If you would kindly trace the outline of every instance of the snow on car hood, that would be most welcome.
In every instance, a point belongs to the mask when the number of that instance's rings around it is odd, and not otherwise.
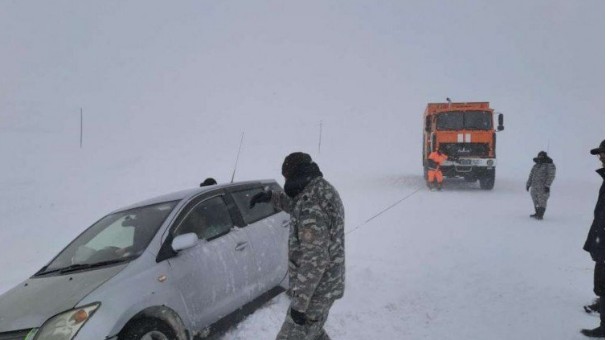
[[[121,264],[82,272],[68,273],[63,275],[32,277],[0,296],[0,332],[4,332],[39,327],[47,320],[53,316],[76,307],[79,302],[95,289],[121,271],[128,264]]]

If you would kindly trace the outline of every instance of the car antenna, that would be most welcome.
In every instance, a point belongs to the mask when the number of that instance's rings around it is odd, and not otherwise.
[[[239,146],[238,153],[236,159],[234,168],[231,179],[230,183],[233,183],[236,171],[239,158],[243,141],[245,132],[242,132],[242,134]]]

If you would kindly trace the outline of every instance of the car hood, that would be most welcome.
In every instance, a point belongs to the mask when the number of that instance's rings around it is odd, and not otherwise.
[[[76,307],[81,300],[102,284],[120,272],[128,264],[121,264],[91,270],[54,276],[32,277],[0,296],[0,332],[40,327],[47,320],[53,316]]]

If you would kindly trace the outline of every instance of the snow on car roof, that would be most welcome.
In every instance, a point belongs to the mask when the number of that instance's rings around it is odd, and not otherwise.
[[[273,178],[272,179],[259,180],[230,183],[223,183],[215,185],[200,187],[178,191],[154,197],[122,208],[118,209],[113,212],[117,212],[165,202],[188,199],[198,194],[222,188],[228,188],[248,184],[253,184],[258,183],[265,184],[274,182]]]

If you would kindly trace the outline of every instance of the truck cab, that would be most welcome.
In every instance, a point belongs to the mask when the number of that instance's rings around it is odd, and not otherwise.
[[[496,132],[504,130],[502,113],[497,114],[498,121],[495,129],[495,114],[488,102],[469,102],[455,103],[450,102],[446,103],[429,103],[424,112],[424,124],[422,161],[425,175],[428,155],[437,147],[448,156],[448,160],[441,165],[441,170],[444,176],[450,178],[460,177],[471,183],[478,180],[482,189],[489,190],[493,189],[495,182],[495,173],[497,161],[496,154]]]

